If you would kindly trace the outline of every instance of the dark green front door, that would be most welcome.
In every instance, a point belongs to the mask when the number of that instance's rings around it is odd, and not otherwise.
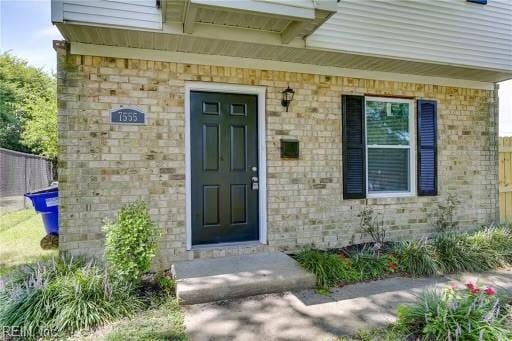
[[[257,117],[257,96],[193,91],[191,95],[190,111],[191,131],[191,185],[192,241],[192,245],[259,240],[258,203],[258,146]]]

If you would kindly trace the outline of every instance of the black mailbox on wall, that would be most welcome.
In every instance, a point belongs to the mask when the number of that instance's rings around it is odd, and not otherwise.
[[[282,139],[280,140],[281,146],[281,158],[296,159],[300,158],[299,157],[299,141],[296,139],[290,138],[286,138],[288,139]]]

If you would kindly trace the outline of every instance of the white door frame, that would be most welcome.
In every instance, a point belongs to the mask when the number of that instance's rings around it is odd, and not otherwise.
[[[266,87],[260,86],[252,86],[232,84],[207,82],[185,82],[185,167],[186,205],[186,246],[187,250],[192,250],[191,195],[191,141],[190,118],[190,91],[203,91],[225,93],[232,93],[254,95],[258,95],[258,143],[259,209],[259,242],[262,244],[267,244],[267,195],[266,154],[266,129],[265,125],[266,91]],[[211,244],[211,246],[219,245],[220,248],[224,244]]]

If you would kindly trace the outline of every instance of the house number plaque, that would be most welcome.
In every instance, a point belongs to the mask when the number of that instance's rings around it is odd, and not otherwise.
[[[115,110],[110,111],[111,123],[120,124],[141,125],[145,124],[145,113],[139,110],[130,108],[120,108]]]

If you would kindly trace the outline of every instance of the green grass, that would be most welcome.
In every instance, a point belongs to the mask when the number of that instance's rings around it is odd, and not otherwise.
[[[164,303],[143,311],[130,318],[125,318],[86,334],[78,334],[73,336],[70,340],[106,340],[110,341],[141,340],[153,341],[160,340],[187,340],[185,329],[183,322],[183,315],[180,307],[176,299],[172,298],[168,298]]]
[[[362,330],[350,337],[342,337],[337,340],[341,341],[402,341],[407,340],[407,336],[400,331],[395,330],[394,326],[388,326],[390,327],[380,329],[368,330]]]
[[[41,239],[46,235],[43,227],[42,218],[31,209],[28,209],[0,215],[0,277],[19,265],[33,263],[49,256],[56,255],[57,252],[53,250],[49,251],[41,249],[39,244]]]

